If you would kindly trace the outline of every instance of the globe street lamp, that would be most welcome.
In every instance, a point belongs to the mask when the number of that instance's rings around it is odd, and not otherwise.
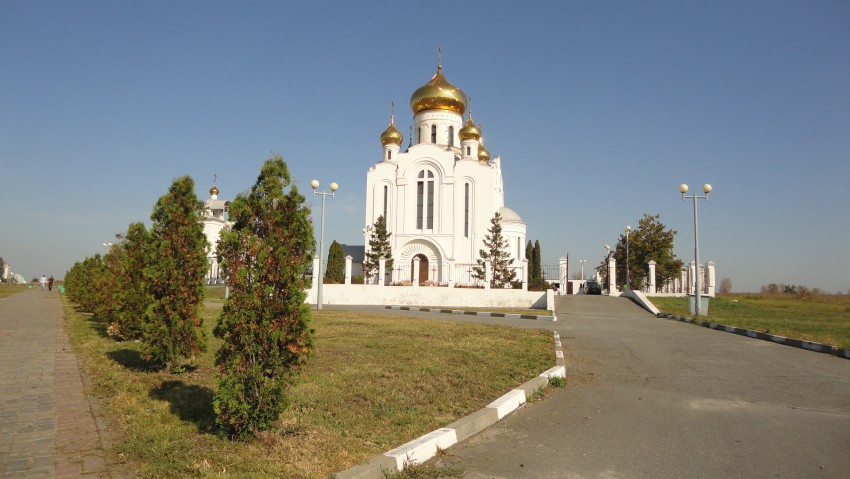
[[[624,229],[626,236],[626,288],[630,290],[629,271],[629,240],[631,227],[628,224]]]
[[[323,263],[324,241],[324,225],[325,203],[325,199],[327,196],[334,197],[334,193],[338,188],[338,184],[334,182],[329,184],[330,192],[320,192],[316,191],[320,185],[319,181],[315,179],[311,181],[314,196],[319,195],[322,197],[321,229],[320,238],[319,262],[318,281],[317,309],[322,310],[322,302],[323,272],[322,267]]]
[[[695,307],[694,311],[696,316],[700,316],[700,305],[701,291],[699,250],[698,241],[698,228],[697,199],[708,199],[708,195],[712,190],[712,185],[705,183],[702,188],[704,195],[686,195],[689,189],[687,184],[681,184],[679,187],[683,202],[686,199],[693,199],[694,211],[694,235],[695,245],[694,249],[695,253],[695,281],[694,285],[695,297]]]
[[[586,264],[586,260],[584,259],[580,259],[579,262],[581,266],[581,280],[584,281],[584,265]]]

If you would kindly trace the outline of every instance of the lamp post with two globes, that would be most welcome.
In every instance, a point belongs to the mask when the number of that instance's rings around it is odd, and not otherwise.
[[[321,311],[323,299],[322,295],[323,277],[323,273],[322,269],[323,263],[324,241],[324,225],[325,203],[325,199],[327,196],[334,197],[334,193],[338,188],[338,183],[332,182],[329,186],[330,192],[320,192],[316,191],[320,185],[319,181],[315,179],[311,181],[314,196],[321,195],[322,199],[321,228],[320,237],[320,246],[318,256],[319,260],[317,302],[317,309]]]
[[[686,195],[689,189],[687,184],[681,184],[679,187],[683,202],[686,199],[693,199],[694,213],[695,266],[695,274],[694,293],[695,307],[694,312],[695,316],[700,316],[701,291],[699,251],[698,232],[698,218],[697,209],[698,199],[708,199],[708,195],[712,190],[712,185],[705,183],[702,188],[704,195]]]

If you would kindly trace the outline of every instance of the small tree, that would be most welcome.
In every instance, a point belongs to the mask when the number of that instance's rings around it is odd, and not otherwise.
[[[486,249],[479,250],[480,257],[477,261],[477,266],[473,267],[473,272],[472,276],[477,280],[486,280],[485,260],[489,259],[491,262],[492,277],[491,282],[491,287],[502,288],[510,284],[516,280],[516,273],[511,266],[513,262],[508,253],[508,240],[502,236],[501,217],[500,213],[498,211],[491,220],[491,227],[484,239],[484,245]]]
[[[387,230],[385,218],[382,215],[378,217],[373,226],[369,242],[369,246],[365,255],[363,266],[364,274],[367,278],[377,277],[379,273],[378,269],[380,265],[379,261],[382,256],[386,259],[385,269],[392,270],[393,264],[392,253],[389,239],[391,235]]]
[[[325,281],[340,284],[344,282],[345,278],[345,253],[341,244],[335,240],[331,243],[328,254],[327,265],[325,276]]]
[[[107,331],[112,336],[123,339],[139,339],[143,336],[145,311],[152,301],[145,275],[145,270],[150,237],[143,223],[137,222],[129,225],[127,232],[123,238],[122,247],[123,253],[120,266],[120,273],[117,278],[113,296],[115,307],[113,320]]]
[[[5,265],[5,261],[1,256],[0,258],[0,283],[4,283],[8,281],[6,277]]]
[[[628,239],[628,266],[629,275],[628,282],[634,289],[638,290],[647,283],[649,261],[654,260],[656,264],[656,284],[663,284],[680,274],[683,264],[681,260],[677,259],[673,251],[673,245],[676,231],[667,229],[665,225],[659,221],[660,215],[652,215],[644,214],[638,223],[637,228],[631,230]],[[627,256],[626,245],[627,237],[624,232],[620,237],[613,253],[617,266],[616,277],[619,283],[626,284],[626,266]],[[607,280],[607,263],[603,260],[602,269],[605,273],[603,277]]]
[[[719,291],[717,291],[721,294],[728,294],[732,292],[732,283],[731,279],[727,278],[723,278],[720,282],[719,287]]]
[[[195,354],[206,350],[206,337],[199,312],[205,291],[204,280],[208,267],[206,252],[208,245],[200,220],[203,206],[195,194],[194,182],[190,176],[184,176],[174,180],[168,192],[159,199],[154,208],[151,218],[153,220],[145,270],[145,278],[149,286],[152,302],[146,311],[143,358],[158,365],[165,366],[176,372],[182,370],[180,363],[181,358],[192,358]]]
[[[311,311],[305,303],[307,280],[304,275],[312,261],[315,246],[309,208],[305,206],[305,200],[293,184],[287,194],[282,190],[291,184],[290,173],[281,155],[275,155],[266,161],[255,184],[248,194],[240,194],[230,205],[230,217],[235,223],[230,231],[223,231],[219,243],[218,258],[231,291],[213,334],[224,341],[216,356],[216,365],[219,370],[219,389],[214,399],[217,422],[231,437],[242,437],[270,427],[288,405],[286,390],[295,380],[297,371],[305,362],[312,349]]]

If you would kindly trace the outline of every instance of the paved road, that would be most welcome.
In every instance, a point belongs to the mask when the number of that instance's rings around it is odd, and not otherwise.
[[[0,300],[0,478],[110,478],[101,438],[103,428],[98,426],[89,401],[84,394],[82,377],[64,326],[64,316],[57,292],[42,291],[34,288]]]
[[[547,400],[524,407],[505,420],[449,451],[450,456],[439,461],[462,466],[468,479],[491,478],[845,478],[850,477],[850,361],[682,323],[657,319],[623,298],[574,296],[557,298],[558,323],[541,325],[559,331],[567,356],[569,387],[554,392]]]

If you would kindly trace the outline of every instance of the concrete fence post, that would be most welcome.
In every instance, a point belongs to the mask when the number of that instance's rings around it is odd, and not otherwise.
[[[651,295],[656,293],[656,267],[657,263],[653,260],[650,260],[648,264],[649,269],[648,274],[648,287],[647,292]]]
[[[491,289],[491,283],[493,278],[492,267],[492,262],[489,258],[484,260],[485,266],[485,289],[487,290]]]
[[[345,274],[344,285],[351,285],[352,269],[352,264],[353,258],[349,255],[345,257]]]
[[[379,259],[379,263],[378,286],[385,286],[386,281],[386,258],[382,256]]]
[[[421,260],[417,255],[413,260],[413,270],[412,287],[419,287],[420,273],[420,266]]]

